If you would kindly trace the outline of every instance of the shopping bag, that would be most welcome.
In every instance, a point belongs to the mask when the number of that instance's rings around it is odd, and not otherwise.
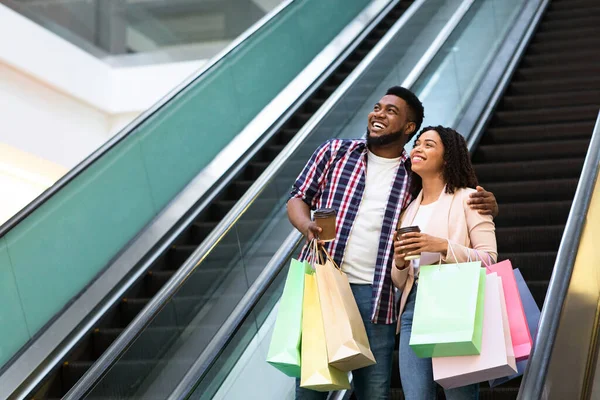
[[[519,269],[514,269],[514,273],[525,312],[529,329],[533,340],[534,342],[537,336],[537,335],[540,316],[541,312]],[[489,383],[491,388],[509,381],[523,375],[529,359],[525,359],[516,362],[517,369],[517,373],[510,376],[492,380]]]
[[[445,389],[450,389],[514,374],[517,370],[510,333],[501,280],[495,272],[486,276],[485,300],[482,343],[480,355],[456,357],[433,357],[432,362],[434,380]]]
[[[505,260],[496,264],[486,266],[488,273],[496,272],[502,279],[511,334],[512,341],[516,359],[518,360],[526,359],[530,354],[533,342],[527,322],[527,319],[511,262],[509,260]]]
[[[365,327],[346,275],[339,268],[327,253],[323,250],[325,257],[321,262],[317,262],[315,266],[317,283],[322,314],[329,364],[334,367],[343,371],[349,371],[375,364],[375,359],[371,350]]]
[[[323,322],[315,273],[307,273],[305,277],[303,310],[302,333],[301,362],[301,381],[300,386],[304,388],[320,391],[329,391],[345,389],[350,389],[349,379],[347,373],[339,370],[329,365],[327,351]]]
[[[411,335],[410,346],[418,357],[438,357],[475,355],[480,353],[482,336],[486,270],[481,267],[481,263],[478,261],[455,264],[420,266],[419,277]]]
[[[267,358],[267,362],[285,374],[291,377],[300,377],[300,347],[302,327],[302,315],[304,288],[304,280],[305,274],[311,267],[308,262],[301,262],[292,258],[281,299],[280,298],[277,316],[270,344]]]

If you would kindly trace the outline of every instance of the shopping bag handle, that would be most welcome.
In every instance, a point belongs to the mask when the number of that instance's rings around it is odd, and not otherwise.
[[[479,260],[483,263],[487,270],[491,272],[490,267],[492,264],[492,260],[490,255],[486,251],[485,254],[487,255],[489,263],[486,263],[477,249],[473,249],[475,252]]]
[[[326,257],[326,260],[329,260],[337,270],[341,273],[342,273],[342,271],[341,269],[333,259],[324,247],[321,248]]]
[[[459,262],[454,251],[450,241],[449,239],[446,239],[448,243],[448,248],[452,254],[455,260],[455,263],[458,264]],[[440,253],[439,263],[438,261],[438,266],[441,266],[442,256]]]

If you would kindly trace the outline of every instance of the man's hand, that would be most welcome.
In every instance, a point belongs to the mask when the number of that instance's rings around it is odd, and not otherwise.
[[[302,233],[304,234],[307,239],[307,242],[311,242],[312,240],[317,239],[319,245],[324,245],[325,241],[319,241],[318,239],[319,235],[322,231],[322,228],[318,227],[315,221],[310,221],[306,226]]]
[[[492,215],[493,218],[497,217],[499,211],[497,202],[495,197],[493,193],[486,191],[482,186],[477,186],[476,189],[477,191],[471,194],[469,199],[467,203],[473,210],[477,210],[480,214],[485,215]]]

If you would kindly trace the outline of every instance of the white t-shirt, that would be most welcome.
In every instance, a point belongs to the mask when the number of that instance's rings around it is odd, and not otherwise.
[[[395,175],[400,164],[400,158],[389,159],[377,156],[369,151],[368,153],[365,186],[363,197],[348,240],[341,268],[347,275],[350,283],[361,284],[373,284],[375,269],[384,214]]]
[[[438,201],[425,205],[420,205],[412,224],[414,226],[418,226],[421,232],[425,232],[427,225],[430,220],[435,207]],[[411,261],[414,268],[414,274],[416,278],[418,275],[420,263],[420,259],[416,259]]]

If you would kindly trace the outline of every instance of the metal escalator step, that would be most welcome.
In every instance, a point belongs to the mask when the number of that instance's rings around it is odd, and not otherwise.
[[[546,201],[572,201],[574,196],[579,179],[575,178],[569,179],[554,179],[493,183],[485,184],[485,189],[494,194],[501,209],[503,210],[505,204],[527,202],[535,202],[543,199]]]
[[[249,238],[254,234],[264,221],[260,219],[248,219],[246,220],[238,220],[233,229],[236,230],[240,238]],[[208,222],[200,222],[194,223],[193,230],[193,243],[200,244],[213,229],[217,226],[218,222],[214,221]]]
[[[594,120],[598,112],[598,107],[593,105],[588,105],[584,106],[560,107],[530,110],[508,111],[499,111],[495,113],[494,120],[494,124],[503,126],[510,125],[531,125],[543,123],[568,122],[569,121],[578,122],[584,120]]]
[[[286,144],[290,142],[297,133],[298,133],[299,129],[295,128],[288,128],[281,130],[279,135],[280,137],[280,143],[282,144]]]
[[[498,261],[502,261],[507,259],[511,261],[513,268],[519,268],[523,276],[526,281],[547,281],[550,279],[556,258],[558,252],[554,251],[549,251],[545,252],[521,252],[513,253],[501,252],[498,257]]]
[[[480,183],[493,182],[523,181],[545,179],[579,178],[583,164],[585,158],[572,158],[570,159],[524,161],[505,163],[496,163],[476,164],[474,167]]]
[[[92,332],[93,354],[94,358],[91,360],[94,360],[100,357],[123,331],[123,328],[97,328]]]
[[[566,223],[571,206],[572,201],[568,200],[564,201],[549,201],[542,196],[538,202],[515,203],[501,204],[502,211],[494,221],[497,228],[504,227],[530,226],[545,225],[557,225]]]
[[[553,225],[549,226],[546,225],[542,226],[518,227],[511,227],[507,228],[501,227],[496,229],[496,233],[499,252],[505,252],[509,253],[520,252],[544,252],[555,251],[559,246],[564,229],[564,225]]]
[[[587,139],[591,138],[594,127],[594,121],[587,121],[583,122],[559,123],[518,126],[496,127],[490,127],[483,136],[481,144],[495,144],[529,142],[534,142],[552,140],[556,141],[560,140]]]
[[[598,6],[597,0],[555,0],[550,3],[549,8],[550,11],[559,10],[566,11],[574,9],[594,7]]]
[[[179,268],[192,254],[198,247],[198,245],[175,245],[169,251],[169,262],[176,266]],[[239,247],[237,243],[223,243],[213,249],[209,255],[209,259],[217,261],[228,261],[235,255],[240,253]]]
[[[561,79],[551,79],[535,81],[512,81],[507,92],[512,95],[532,95],[538,93],[557,93],[567,91],[600,89],[600,77],[592,76],[581,76],[575,77],[568,75]]]
[[[525,143],[509,144],[492,144],[479,146],[473,156],[473,162],[479,163],[488,162],[499,162],[542,160],[583,157],[587,154],[589,143],[589,139],[579,139],[575,140],[569,140]]]
[[[573,20],[573,19],[590,17],[591,16],[600,17],[600,4],[592,5],[591,4],[584,7],[576,7],[569,9],[553,10],[549,10],[544,16],[545,20],[549,21],[564,20]]]
[[[557,20],[543,21],[538,28],[538,32],[559,31],[566,30],[570,30],[575,28],[579,29],[584,27],[591,28],[596,27],[598,23],[598,17],[593,16],[587,17],[571,19],[567,20]]]
[[[580,64],[576,64],[572,62],[568,64],[553,65],[549,65],[541,67],[523,68],[519,68],[512,79],[524,81],[532,81],[554,79],[562,79],[563,77],[578,76],[596,76],[600,75],[600,64],[596,63],[592,61],[586,61]],[[600,48],[600,40],[597,41],[598,48]],[[554,51],[550,49],[543,52]]]
[[[520,67],[544,67],[550,65],[568,65],[572,63],[578,64],[588,62],[600,62],[600,52],[589,49],[572,49],[556,53],[551,52],[537,55],[526,55],[520,65]],[[600,34],[600,29],[598,29],[598,34]]]
[[[504,96],[501,106],[503,110],[516,110],[542,108],[587,105],[595,105],[600,106],[600,90],[580,90],[549,94],[541,94],[513,96]]]
[[[594,27],[590,27],[576,28],[565,31],[553,31],[539,32],[535,34],[532,43],[537,43],[548,42],[556,40],[573,40],[586,39],[597,36],[600,32],[600,27],[596,26]]]

